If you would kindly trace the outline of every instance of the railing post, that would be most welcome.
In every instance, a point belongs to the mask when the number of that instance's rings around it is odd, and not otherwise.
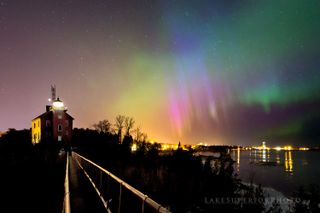
[[[101,170],[100,171],[100,179],[99,183],[100,181],[99,188],[101,192],[102,190],[102,186],[103,174]]]
[[[142,208],[141,213],[144,213],[144,199],[142,202]]]
[[[107,183],[106,192],[109,193],[110,189],[110,175],[106,175],[108,176]]]
[[[146,198],[142,199],[142,209],[141,213],[144,213],[144,209],[145,199]]]
[[[110,176],[111,175],[107,174],[107,179],[106,183],[107,181],[106,185],[105,189],[107,189],[105,191],[108,196],[108,193],[110,197],[107,198],[110,199],[111,197],[111,192],[110,187],[111,189],[110,184]]]
[[[118,213],[120,213],[121,209],[121,205],[122,193],[122,182],[120,182],[120,186],[119,197],[119,202],[118,209]]]

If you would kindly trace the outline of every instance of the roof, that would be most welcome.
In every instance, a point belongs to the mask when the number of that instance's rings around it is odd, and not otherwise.
[[[74,120],[74,118],[66,112],[65,113],[66,115],[73,120]]]
[[[38,116],[33,119],[32,120],[32,121],[39,118],[43,117],[47,115],[52,114],[52,111],[47,111],[49,112],[46,112]]]
[[[44,113],[38,116],[31,120],[33,121],[39,118],[42,118],[43,117],[52,115],[53,111],[50,110],[50,111]],[[73,120],[75,119],[65,111],[66,116]]]

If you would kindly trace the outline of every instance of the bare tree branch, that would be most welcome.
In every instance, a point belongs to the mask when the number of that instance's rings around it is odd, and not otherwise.
[[[122,115],[118,115],[115,120],[115,127],[118,133],[119,139],[119,143],[123,142],[122,141],[122,132],[124,127],[125,121],[125,119],[126,117]]]
[[[142,141],[145,142],[146,142],[148,137],[146,133],[142,133]]]
[[[130,132],[133,127],[135,123],[134,119],[131,117],[126,117],[125,120],[124,124],[126,135],[129,136],[130,134]]]
[[[96,124],[93,125],[94,129],[100,133],[110,133],[110,131],[111,125],[109,121],[105,119],[106,120],[100,121]]]
[[[141,130],[141,128],[139,125],[134,131],[135,141],[138,141],[136,142],[141,141],[142,137],[142,133],[143,134]]]

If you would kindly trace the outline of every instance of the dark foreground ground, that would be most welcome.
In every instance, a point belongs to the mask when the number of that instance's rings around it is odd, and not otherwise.
[[[63,208],[64,186],[66,159],[67,155],[63,151],[58,154],[54,154],[42,151],[38,153],[36,151],[26,155],[22,153],[20,157],[12,156],[1,157],[0,194],[0,212],[26,212],[61,213]],[[70,158],[70,196],[71,210],[78,213],[87,212],[106,212],[100,200],[87,178],[75,161]]]
[[[46,156],[33,153],[33,155],[24,155],[22,152],[20,157],[14,156],[2,156],[0,164],[0,191],[1,195],[0,202],[0,212],[62,212],[64,189],[65,161],[65,155]]]

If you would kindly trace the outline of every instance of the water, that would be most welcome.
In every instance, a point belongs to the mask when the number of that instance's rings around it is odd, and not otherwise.
[[[320,185],[320,152],[310,151],[286,151],[264,150],[239,151],[241,149],[232,151],[232,156],[235,161],[235,170],[239,175],[240,179],[245,182],[253,181],[253,183],[260,184],[264,187],[270,187],[283,193],[288,196],[292,196],[295,191],[301,186],[307,186],[311,184],[315,184]]]

